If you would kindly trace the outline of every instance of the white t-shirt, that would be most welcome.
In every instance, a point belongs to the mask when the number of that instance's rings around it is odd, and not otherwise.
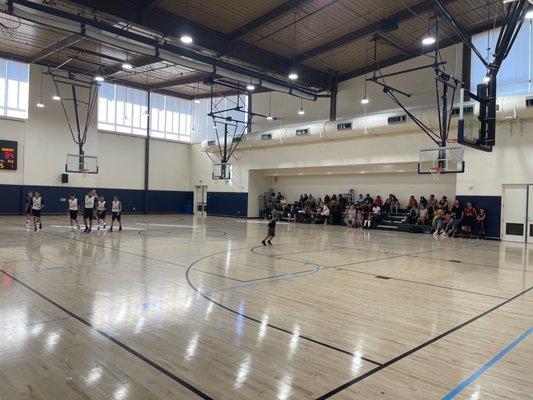
[[[68,199],[69,205],[69,210],[76,211],[78,210],[78,199],[76,198],[72,199]]]
[[[331,215],[330,214],[330,210],[325,204],[322,211],[322,215],[327,216]]]
[[[35,210],[41,210],[42,208],[42,197],[37,197],[39,198],[34,197],[32,200],[32,209]]]
[[[105,210],[105,206],[106,202],[104,201],[99,201],[98,204],[98,211],[102,211]]]
[[[89,197],[87,194],[85,197],[85,202],[84,204],[85,208],[89,209],[93,209],[94,207],[95,197]]]
[[[381,208],[380,207],[376,205],[376,206],[373,207],[372,210],[374,214],[379,214],[381,210]]]
[[[113,201],[112,204],[112,212],[118,212],[116,213],[120,212],[120,201]]]

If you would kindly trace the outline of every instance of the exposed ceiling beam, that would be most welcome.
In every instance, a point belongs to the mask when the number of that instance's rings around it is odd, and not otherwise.
[[[141,5],[136,5],[126,0],[71,0],[72,2],[113,16],[122,20],[143,26],[167,36],[180,37],[180,29],[185,26],[194,39],[194,45],[208,50],[215,53],[219,56],[227,55],[251,65],[255,65],[263,70],[285,75],[291,65],[291,60],[261,48],[241,41],[231,42],[229,36],[221,32],[189,20],[158,7],[145,11]],[[299,67],[300,83],[316,87],[322,87],[322,72],[309,66],[301,65]]]
[[[207,77],[211,75],[206,73],[200,73],[198,74],[190,74],[182,76],[151,85],[150,84],[150,88],[156,90],[175,86],[191,84],[201,82]]]
[[[32,56],[28,60],[31,64],[46,58],[75,44],[84,39],[84,37],[80,35],[76,34],[72,34],[43,49]]]
[[[385,20],[375,22],[355,30],[344,35],[302,53],[295,57],[295,62],[300,63],[318,55],[366,37],[373,34],[378,33],[381,29],[381,25]],[[430,11],[434,9],[434,5],[432,0],[427,0],[412,6],[407,9],[405,8],[389,17],[386,20],[393,19],[397,20],[398,24],[415,17],[419,14],[422,14]],[[451,3],[458,0],[443,0],[446,4]]]
[[[230,40],[234,40],[267,24],[296,8],[308,3],[313,0],[288,0],[283,3],[279,6],[269,11],[257,18],[251,21],[243,26],[238,28],[232,32],[228,35]]]
[[[243,94],[244,94],[243,90],[238,91],[234,89],[229,89],[231,90],[218,91],[214,91],[213,96],[214,97],[225,97],[237,95],[238,93]],[[271,90],[261,87],[257,87],[253,92],[253,94],[268,92]],[[207,93],[194,96],[194,98],[199,99],[211,98],[211,94],[212,93],[208,92]]]
[[[401,53],[379,62],[380,68],[388,67],[420,56],[421,55],[413,56],[405,53]],[[373,67],[371,64],[343,74],[339,76],[339,82],[345,81],[366,74],[364,73],[370,71]],[[483,25],[473,30],[469,31],[469,35],[474,35],[492,29],[492,28],[501,26],[503,20],[498,20],[496,24],[492,23]],[[449,46],[463,42],[459,36],[453,36],[439,41],[439,47],[442,49]]]
[[[153,57],[147,56],[139,56],[141,57],[132,58],[128,61],[133,67],[133,69],[137,68],[141,68],[155,63],[159,61],[159,60]],[[115,75],[119,73],[123,73],[127,74],[121,79],[127,78],[128,71],[124,70],[122,67],[123,62],[119,62],[119,63],[113,66],[102,66],[105,75],[108,77]]]

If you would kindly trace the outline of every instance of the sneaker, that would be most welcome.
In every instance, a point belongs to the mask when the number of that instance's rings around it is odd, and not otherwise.
[[[39,223],[39,229],[42,230],[42,223]]]
[[[438,236],[438,231],[436,230],[433,234],[434,236]]]
[[[34,232],[37,232],[37,227],[34,227]]]
[[[92,229],[93,228],[88,228],[87,233],[90,233]]]
[[[122,231],[124,229],[121,227],[119,227],[119,231]]]
[[[99,225],[97,229],[99,231],[101,228]]]
[[[107,225],[106,226],[105,222],[102,229],[106,229]]]
[[[108,231],[111,232],[113,232],[113,228],[111,226]]]
[[[26,221],[25,226],[25,227],[29,227],[30,225],[29,221]]]
[[[271,246],[272,246],[272,244],[270,240],[266,242]]]
[[[445,237],[449,236],[447,235],[449,234],[445,231],[442,231],[441,235],[440,233],[440,236]]]
[[[261,245],[266,246],[266,242],[264,240],[260,242],[263,244]]]

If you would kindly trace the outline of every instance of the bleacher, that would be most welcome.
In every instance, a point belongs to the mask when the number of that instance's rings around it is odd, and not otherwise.
[[[411,224],[403,221],[407,218],[408,214],[407,210],[400,209],[397,213],[391,213],[388,215],[383,217],[374,227],[374,229],[396,231],[415,233],[431,233],[431,225],[423,225]]]

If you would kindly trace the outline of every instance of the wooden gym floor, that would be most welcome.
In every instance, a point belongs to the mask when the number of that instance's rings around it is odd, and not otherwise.
[[[533,249],[525,245],[373,231],[350,230],[342,227],[279,224],[274,247],[257,246],[267,230],[264,222],[209,217],[203,218],[168,216],[124,216],[125,232],[70,232],[64,217],[44,216],[45,230],[37,233],[21,227],[22,217],[0,217],[0,396],[1,400],[36,399],[281,399],[533,399]]]

